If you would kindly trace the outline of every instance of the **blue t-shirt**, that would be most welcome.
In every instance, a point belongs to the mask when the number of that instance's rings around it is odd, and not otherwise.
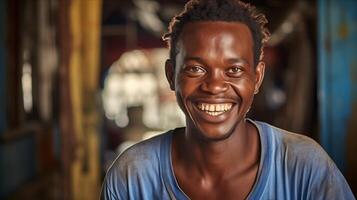
[[[349,199],[355,199],[345,179],[334,163],[320,146],[313,140],[305,136],[292,133],[272,126],[266,123],[249,120],[258,128],[261,145],[261,155],[257,179],[247,199],[262,200],[271,199],[306,199],[317,200],[334,199],[338,200]],[[108,171],[104,181],[101,195],[102,199],[118,199],[123,200],[128,199],[137,200],[141,199],[145,200],[160,199],[176,199],[180,200],[189,199],[180,188],[174,175],[171,157],[171,147],[173,130],[166,133],[140,143],[130,148],[119,156]]]

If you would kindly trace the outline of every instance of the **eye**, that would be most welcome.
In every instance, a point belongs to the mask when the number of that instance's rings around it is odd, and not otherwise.
[[[227,70],[228,74],[236,75],[242,72],[242,70],[240,66],[234,66],[232,67]]]
[[[197,65],[193,65],[191,66],[186,66],[184,69],[184,71],[190,75],[194,76],[198,76],[203,74],[207,71],[202,67]]]

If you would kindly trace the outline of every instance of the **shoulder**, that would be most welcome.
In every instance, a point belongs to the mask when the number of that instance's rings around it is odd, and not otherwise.
[[[113,163],[107,172],[105,179],[103,183],[102,193],[105,193],[119,195],[124,194],[128,194],[132,191],[126,191],[129,189],[134,189],[128,186],[129,183],[135,185],[146,184],[150,180],[154,180],[158,179],[160,171],[160,164],[163,159],[166,159],[161,157],[162,148],[168,148],[172,131],[168,131],[168,132],[138,143],[134,145],[126,150],[120,155],[117,158]],[[141,183],[136,183],[138,181]]]
[[[289,177],[289,184],[298,183],[299,185],[292,188],[300,188],[299,191],[307,190],[304,192],[300,192],[314,199],[327,199],[324,197],[337,197],[334,199],[349,199],[349,197],[353,196],[349,187],[345,179],[333,161],[321,146],[315,141],[309,137],[284,130],[262,122],[256,122],[258,125],[262,136],[268,141],[266,145],[270,145],[268,147],[274,168],[274,170],[278,169],[284,173],[280,176],[285,178]]]
[[[147,164],[153,165],[155,160],[161,160],[160,155],[161,147],[165,146],[169,142],[169,138],[172,131],[167,132],[159,135],[149,139],[140,142],[134,145],[126,150],[121,154],[117,158],[113,163],[111,167],[109,168],[108,173],[112,171],[122,171],[132,167],[139,168],[145,168]]]
[[[281,167],[286,170],[290,173],[300,174],[301,175],[311,171],[312,175],[321,176],[325,173],[335,172],[336,167],[333,161],[321,146],[317,142],[310,138],[304,135],[295,133],[275,127],[266,123],[262,122],[256,122],[261,132],[260,134],[262,138],[266,143],[264,148],[267,152],[267,156],[269,156],[275,167]]]
[[[291,158],[295,158],[305,162],[312,162],[316,163],[316,159],[321,159],[328,163],[332,161],[324,150],[316,141],[311,138],[304,135],[291,132],[268,124],[263,122],[256,122],[260,127],[262,137],[268,138],[269,144],[273,149],[275,153],[282,153]]]

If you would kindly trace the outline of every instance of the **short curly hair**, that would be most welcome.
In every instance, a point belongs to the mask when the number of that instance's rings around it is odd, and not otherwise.
[[[163,40],[166,41],[170,51],[170,57],[175,66],[175,58],[178,52],[177,45],[178,40],[183,28],[186,23],[197,21],[214,21],[237,22],[243,23],[247,25],[251,31],[254,42],[254,65],[256,66],[263,57],[263,49],[270,36],[269,30],[265,27],[268,22],[264,14],[258,12],[255,7],[247,3],[242,2],[239,0],[192,0],[187,2],[183,11],[174,17],[169,24],[169,31],[162,36]]]

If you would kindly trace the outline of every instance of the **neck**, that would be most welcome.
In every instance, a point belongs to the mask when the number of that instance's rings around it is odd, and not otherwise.
[[[231,176],[244,169],[250,165],[259,161],[259,141],[257,132],[250,122],[243,121],[235,128],[233,134],[228,138],[219,141],[205,140],[195,136],[195,133],[191,130],[185,129],[185,136],[181,141],[183,142],[179,145],[185,148],[178,148],[181,159],[188,168],[197,170],[197,173],[204,177],[212,179],[223,179]]]

